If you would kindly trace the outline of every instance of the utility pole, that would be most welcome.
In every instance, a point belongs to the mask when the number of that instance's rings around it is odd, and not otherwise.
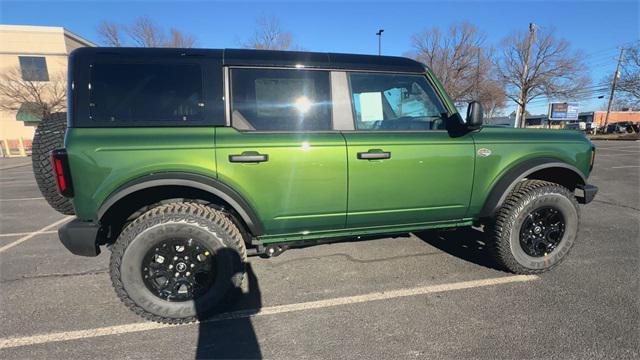
[[[617,82],[617,80],[619,76],[619,71],[621,63],[623,58],[624,48],[621,48],[616,68],[613,79],[612,84],[610,95],[608,103],[607,111],[604,124],[605,131],[608,124],[611,107],[613,102],[614,94],[616,88]]]
[[[521,87],[518,106],[516,110],[516,118],[514,123],[514,127],[524,127],[525,123],[524,115],[525,109],[525,103],[527,95],[525,91],[525,86],[528,79],[529,69],[529,63],[531,48],[535,37],[536,25],[533,23],[529,23],[529,33],[527,41],[527,46],[524,58],[524,64],[520,83]]]
[[[378,55],[381,55],[381,40],[382,34],[384,31],[384,29],[379,29],[379,30],[376,34],[378,37]]]
[[[481,59],[481,48],[479,47],[478,46],[476,55],[477,55],[476,73],[475,82],[475,99],[473,100],[480,101],[480,71],[481,63],[480,65]]]

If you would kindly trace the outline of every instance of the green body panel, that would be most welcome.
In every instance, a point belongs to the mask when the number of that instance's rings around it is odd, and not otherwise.
[[[345,227],[347,201],[347,161],[345,140],[339,132],[321,133],[292,133],[240,132],[232,128],[218,128],[216,135],[216,155],[218,166],[218,178],[238,192],[255,210],[262,221],[266,234],[304,233],[330,229],[341,229]],[[246,151],[269,155],[268,161],[260,163],[233,163],[229,161],[229,155],[237,155]]]
[[[474,149],[473,138],[469,135],[453,138],[445,131],[428,131],[424,132],[353,132],[344,134],[348,144],[349,179],[347,227],[362,227],[386,225],[425,223],[463,218],[467,211],[473,179],[474,165]],[[358,152],[367,152],[371,150],[379,150],[391,153],[391,159],[375,160],[362,160],[357,158]]]
[[[384,233],[395,233],[431,228],[463,226],[477,218],[490,192],[500,178],[513,167],[527,160],[540,157],[553,158],[578,168],[584,176],[588,177],[591,144],[580,132],[572,131],[498,128],[486,127],[459,137],[450,137],[446,131],[418,132],[358,132],[292,133],[240,132],[232,128],[70,128],[67,132],[66,143],[75,194],[73,199],[78,219],[96,221],[97,211],[109,196],[128,182],[153,173],[177,171],[193,173],[216,178],[237,191],[258,214],[266,233],[257,239],[263,243]],[[267,162],[250,164],[229,162],[229,155],[240,154],[247,151],[270,155]],[[358,160],[357,153],[372,149],[391,152],[391,158],[383,160]],[[475,156],[479,148],[491,149],[491,156]]]
[[[106,199],[116,190],[131,180],[157,172],[182,171],[215,177],[215,155],[214,140],[215,128],[196,127],[184,128],[141,128],[69,128],[66,135],[65,144],[68,155],[74,190],[74,204],[78,218],[84,220],[96,220],[97,211]]]
[[[353,132],[295,133],[240,132],[232,128],[70,128],[67,132],[66,143],[75,194],[73,200],[78,218],[89,221],[97,221],[97,211],[109,196],[128,182],[153,173],[177,171],[193,173],[216,178],[237,191],[257,213],[266,232],[257,239],[264,243],[321,238],[404,232],[422,229],[468,225],[477,218],[490,192],[500,178],[511,169],[526,160],[542,157],[553,158],[577,168],[584,176],[588,177],[591,144],[580,132],[572,131],[498,128],[486,127],[459,137],[450,137],[446,131],[418,132]],[[247,151],[270,155],[267,162],[250,164],[229,162],[229,155],[240,154]],[[391,158],[383,160],[358,160],[357,153],[372,149],[391,152]],[[491,149],[491,156],[475,156],[479,148]]]
[[[537,158],[552,158],[575,167],[587,178],[589,174],[589,170],[592,144],[581,132],[570,130],[531,129],[521,129],[490,127],[485,127],[473,133],[476,149],[484,148],[491,150],[491,155],[484,157],[476,155],[476,172],[468,215],[476,219],[484,203],[493,187],[501,177],[511,169],[524,161]]]

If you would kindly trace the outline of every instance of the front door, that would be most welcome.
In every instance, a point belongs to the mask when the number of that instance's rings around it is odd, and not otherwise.
[[[313,231],[344,228],[346,217],[347,187],[347,164],[345,140],[341,134],[332,129],[332,108],[329,72],[319,70],[234,68],[230,70],[231,91],[230,107],[232,128],[216,128],[216,160],[219,179],[239,192],[253,207],[262,221],[266,235],[293,233],[305,234]]]
[[[347,228],[359,227],[418,224],[465,218],[470,200],[474,167],[474,144],[470,135],[452,137],[445,129],[446,111],[426,77],[422,75],[368,73],[355,72],[348,73],[355,120],[355,131],[344,133],[348,149],[349,178]]]

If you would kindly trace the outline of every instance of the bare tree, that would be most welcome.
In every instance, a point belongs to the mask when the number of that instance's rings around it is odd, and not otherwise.
[[[138,47],[163,47],[166,43],[166,37],[164,31],[158,26],[148,17],[140,17],[131,25],[126,27],[125,30],[128,35]]]
[[[99,24],[96,30],[103,44],[115,47],[127,46],[146,47],[166,47],[189,48],[194,47],[196,43],[196,39],[193,35],[187,34],[175,28],[170,28],[168,36],[166,31],[154,22],[148,17],[142,17],[136,19],[131,25],[123,25],[112,22],[104,21]]]
[[[444,34],[439,28],[428,29],[413,35],[411,41],[413,50],[407,55],[427,65],[441,81],[454,102],[459,103],[467,102],[474,99],[480,101],[489,112],[494,113],[504,106],[506,99],[500,82],[494,76],[492,56],[493,50],[485,46],[485,35],[472,24],[465,22],[451,25]]]
[[[292,47],[293,37],[291,33],[283,30],[278,19],[274,17],[261,16],[256,21],[256,29],[255,31],[248,41],[243,44],[243,47],[247,48],[269,50],[287,50]]]
[[[115,23],[106,21],[102,21],[97,28],[97,32],[99,37],[103,43],[109,46],[115,47],[119,47],[123,46],[122,33],[119,25]]]
[[[195,46],[196,41],[194,36],[186,34],[174,28],[171,28],[169,37],[164,44],[168,47],[181,48],[191,48]]]
[[[632,46],[625,49],[623,61],[621,65],[620,76],[617,84],[616,91],[620,92],[622,103],[627,103],[627,107],[640,107],[640,42],[637,42]]]
[[[33,115],[40,118],[44,118],[48,117],[53,113],[66,110],[66,74],[61,73],[50,76],[49,81],[40,81],[24,80],[24,78],[35,78],[25,73],[18,66],[5,71],[0,74],[0,109],[7,111],[17,111],[25,104],[24,110],[28,111]]]
[[[503,87],[500,82],[493,80],[489,80],[481,82],[478,94],[475,99],[481,103],[483,107],[485,116],[490,117],[496,117],[505,107],[507,98]]]
[[[540,31],[532,43],[529,55],[528,53],[529,38],[527,33],[514,33],[503,40],[501,46],[501,55],[497,62],[498,73],[507,91],[507,97],[519,105],[523,114],[526,112],[526,106],[531,100],[543,96],[554,98],[576,99],[578,90],[582,89],[590,83],[585,66],[581,59],[580,53],[571,51],[569,44],[566,40],[556,39],[552,31]],[[523,116],[519,121],[524,122]]]

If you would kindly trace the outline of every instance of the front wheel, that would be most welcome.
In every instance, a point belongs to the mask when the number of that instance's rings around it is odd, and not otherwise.
[[[490,228],[490,235],[492,239],[491,247],[499,264],[511,272],[522,274],[533,274],[547,271],[560,263],[566,257],[573,245],[578,231],[579,215],[579,208],[574,196],[570,190],[557,184],[538,180],[526,180],[517,185],[498,211],[494,222]]]
[[[110,264],[111,280],[118,296],[131,310],[149,320],[166,323],[184,323],[203,318],[215,311],[231,290],[240,288],[244,276],[246,256],[246,251],[243,238],[238,229],[224,213],[201,204],[182,202],[160,205],[147,211],[125,227],[113,247]]]

